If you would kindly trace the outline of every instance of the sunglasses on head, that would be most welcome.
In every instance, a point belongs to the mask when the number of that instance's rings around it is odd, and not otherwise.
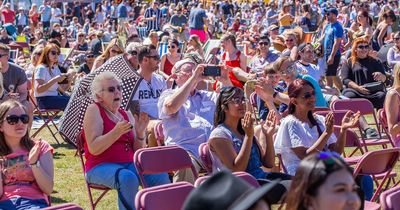
[[[10,115],[6,117],[6,122],[7,120],[8,124],[13,125],[17,124],[19,121],[19,120],[24,124],[28,124],[29,122],[29,116],[27,114],[23,114],[19,116],[17,115]]]
[[[361,49],[369,49],[369,45],[358,45],[358,47],[356,48]]]
[[[315,96],[315,92],[313,91],[309,92],[306,92],[302,97],[302,98],[307,99],[311,98]]]
[[[57,55],[61,54],[60,53],[56,51],[50,51],[50,54],[54,56]]]
[[[105,89],[103,89],[103,91],[106,90],[111,93],[114,93],[116,90],[121,91],[121,86],[119,85],[115,86],[111,86]]]

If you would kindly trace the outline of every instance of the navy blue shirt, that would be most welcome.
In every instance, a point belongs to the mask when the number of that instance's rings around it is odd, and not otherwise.
[[[205,25],[203,18],[207,18],[206,14],[204,9],[200,8],[196,8],[192,10],[191,11],[189,17],[189,28],[192,29],[199,30],[203,30],[204,28],[204,23]]]
[[[335,23],[329,24],[327,25],[325,29],[324,48],[324,54],[326,59],[330,56],[331,52],[332,52],[335,39],[339,38],[343,38],[343,28],[341,24],[337,21]],[[339,48],[336,52],[335,56],[340,56],[340,51]]]

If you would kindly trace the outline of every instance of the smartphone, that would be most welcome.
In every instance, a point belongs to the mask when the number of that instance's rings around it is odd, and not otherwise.
[[[213,76],[211,77],[221,76],[221,66],[206,66],[204,69],[203,76]]]

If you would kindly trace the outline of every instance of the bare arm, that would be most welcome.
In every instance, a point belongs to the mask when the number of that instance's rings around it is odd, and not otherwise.
[[[398,95],[393,91],[389,91],[386,97],[385,103],[384,106],[385,110],[391,110],[386,112],[389,133],[394,137],[400,133],[400,123],[397,118],[399,115],[399,109],[400,103]]]
[[[332,51],[330,55],[331,58],[333,59],[335,56],[337,51],[339,50],[342,39],[343,38],[336,38],[334,41],[334,43]]]
[[[56,83],[59,82],[63,81],[66,77],[62,75],[57,75],[59,76],[54,77],[50,80],[47,82],[41,79],[36,79],[36,80],[38,84],[36,88],[36,90],[38,93],[42,93],[46,91],[52,86]]]
[[[32,167],[32,171],[36,181],[39,187],[45,194],[49,195],[52,193],[54,184],[54,168],[53,157],[51,153],[52,152],[47,152],[41,156],[39,158],[41,165],[40,167]]]
[[[388,25],[385,25],[381,30],[379,34],[377,39],[378,43],[378,44],[380,47],[384,44],[384,40],[383,39],[387,31]]]

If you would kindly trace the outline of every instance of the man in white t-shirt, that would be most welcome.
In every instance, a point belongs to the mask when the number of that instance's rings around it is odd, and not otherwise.
[[[50,24],[51,22],[51,27],[56,23],[61,24],[61,21],[62,13],[60,9],[61,8],[58,8],[56,3],[54,1],[52,4],[51,15]]]
[[[151,120],[150,121],[147,128],[147,132],[148,146],[157,146],[156,141],[154,134],[153,127],[159,122],[158,117],[158,108],[157,106],[158,100],[162,92],[167,89],[167,84],[163,77],[155,73],[158,69],[158,65],[160,61],[160,58],[155,46],[149,45],[141,48],[138,53],[138,57],[140,68],[137,72],[144,78],[139,85],[138,89],[133,97],[133,101],[139,101],[140,111],[148,114]]]

